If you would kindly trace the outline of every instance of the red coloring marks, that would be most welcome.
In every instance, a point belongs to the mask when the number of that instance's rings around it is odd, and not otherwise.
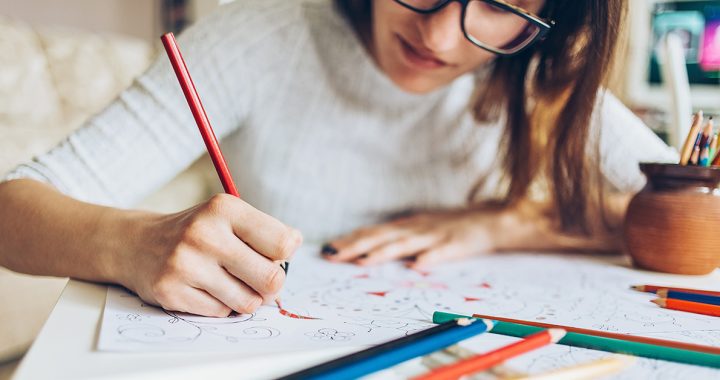
[[[388,292],[386,291],[382,292],[367,292],[366,294],[378,296],[383,297],[385,297]]]
[[[279,313],[282,315],[290,318],[297,319],[316,320],[320,318],[317,318],[305,316],[300,315],[290,312],[282,307],[280,302],[279,300],[275,300],[277,307],[278,305]]]
[[[482,283],[478,286],[482,288],[486,288],[489,289],[493,287],[489,284],[489,283],[485,282]]]
[[[360,274],[362,275],[357,275],[353,277],[356,279],[368,279],[369,277],[369,275],[367,274]]]
[[[465,302],[469,302],[480,301],[482,300],[480,298],[470,297],[464,297]]]
[[[431,273],[426,271],[417,270],[415,271],[423,277],[426,277],[430,276]]]

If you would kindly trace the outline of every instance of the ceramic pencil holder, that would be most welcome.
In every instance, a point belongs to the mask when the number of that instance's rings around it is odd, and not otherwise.
[[[668,273],[700,275],[709,273],[720,266],[720,168],[714,167],[684,166],[673,164],[641,163],[640,168],[647,178],[647,184],[632,200],[628,208],[624,228],[626,245],[635,265],[642,268]]]

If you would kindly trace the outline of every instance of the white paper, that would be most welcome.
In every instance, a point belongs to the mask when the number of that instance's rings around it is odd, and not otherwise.
[[[428,272],[418,272],[407,269],[400,263],[369,267],[329,263],[318,256],[316,247],[305,247],[294,257],[282,296],[283,306],[289,312],[318,319],[295,319],[281,314],[276,306],[262,306],[256,313],[225,318],[206,318],[165,311],[145,304],[138,298],[119,288],[109,288],[97,349],[105,351],[220,351],[244,353],[251,355],[273,352],[326,348],[334,346],[364,346],[394,339],[431,326],[432,313],[437,310],[465,314],[477,313],[720,346],[720,323],[717,318],[663,309],[651,303],[652,295],[629,290],[629,285],[656,282],[656,276],[584,257],[541,254],[499,254],[440,266]],[[606,354],[591,350],[553,346],[515,360],[524,367],[546,370],[592,359]],[[658,375],[662,372],[685,375],[694,371],[701,375],[713,374],[718,377],[720,372],[704,368],[643,359],[634,368],[634,375]],[[473,344],[492,345],[512,338],[490,335],[473,340]]]

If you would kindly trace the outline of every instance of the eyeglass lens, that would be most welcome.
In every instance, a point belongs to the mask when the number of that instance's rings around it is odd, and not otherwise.
[[[505,53],[513,53],[521,49],[534,39],[541,32],[539,27],[522,16],[507,9],[482,0],[470,0],[467,6],[463,22],[466,34],[473,43]],[[413,8],[420,10],[427,10],[434,9],[448,1],[444,0],[402,0],[402,2]]]

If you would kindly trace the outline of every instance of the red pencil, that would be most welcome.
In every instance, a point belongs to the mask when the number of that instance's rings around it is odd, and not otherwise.
[[[720,296],[720,291],[714,291],[694,289],[675,287],[664,286],[656,285],[637,285],[631,287],[634,289],[643,292],[653,293],[657,293],[658,290],[662,290],[679,291],[688,293],[703,294],[707,295]]]
[[[161,39],[184,94],[204,141],[209,154],[222,184],[225,192],[240,198],[239,193],[235,185],[208,118],[178,46],[173,33],[167,33],[161,37]]]
[[[650,301],[662,307],[668,309],[688,312],[713,316],[720,317],[720,306],[712,305],[703,303],[667,298],[661,298]]]
[[[547,329],[535,334],[533,334],[520,341],[486,353],[475,355],[452,364],[436,368],[425,374],[413,379],[415,380],[440,380],[457,379],[464,376],[485,370],[507,360],[533,350],[558,341],[565,336],[566,331],[562,329]]]

